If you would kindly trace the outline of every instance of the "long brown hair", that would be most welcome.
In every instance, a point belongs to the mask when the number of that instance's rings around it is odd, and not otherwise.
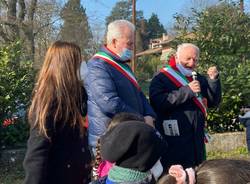
[[[79,70],[81,62],[81,53],[80,48],[76,45],[72,43],[60,41],[57,41],[51,45],[47,51],[43,65],[38,76],[37,82],[35,87],[33,91],[33,96],[31,105],[29,110],[28,117],[30,125],[33,127],[37,126],[40,133],[49,138],[47,134],[47,118],[52,116],[53,123],[68,123],[73,126],[79,124],[81,129],[83,126],[81,115],[82,103],[82,94],[80,82],[79,78],[80,74]]]

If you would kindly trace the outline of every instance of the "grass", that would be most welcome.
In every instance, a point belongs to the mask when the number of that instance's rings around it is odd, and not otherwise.
[[[10,162],[6,165],[0,164],[0,184],[22,184],[24,179],[24,172],[22,166],[22,161],[18,160],[20,161],[12,162]],[[247,148],[243,147],[240,147],[239,149],[233,150],[229,152],[209,152],[207,155],[208,159],[231,158],[234,159],[249,159],[250,157],[250,156],[247,151]]]
[[[24,172],[22,166],[22,161],[18,161],[14,163],[2,164],[1,162],[0,169],[0,184],[22,184],[23,182],[24,176]]]
[[[250,159],[250,154],[248,154],[248,151],[246,147],[240,147],[236,149],[229,152],[222,152],[218,151],[208,152],[207,154],[207,158],[210,159],[228,158],[237,159]]]

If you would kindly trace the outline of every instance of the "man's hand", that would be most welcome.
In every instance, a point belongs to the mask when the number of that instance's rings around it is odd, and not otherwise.
[[[155,128],[154,123],[154,118],[153,118],[150,116],[144,116],[145,123],[153,127],[154,128]]]
[[[216,67],[217,66],[213,66],[209,68],[207,72],[208,75],[210,79],[216,79],[219,73]]]
[[[194,93],[198,93],[201,92],[200,84],[198,80],[193,80],[193,81],[188,84],[188,85],[190,88]]]

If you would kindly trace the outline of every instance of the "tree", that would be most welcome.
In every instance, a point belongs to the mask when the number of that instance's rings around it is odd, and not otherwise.
[[[0,3],[0,44],[7,44],[12,43],[18,40],[22,42],[23,48],[26,52],[21,56],[26,58],[23,60],[37,61],[41,61],[45,51],[47,50],[47,47],[50,42],[55,40],[58,33],[55,32],[58,30],[56,27],[58,19],[58,13],[60,8],[58,4],[57,0],[17,0],[1,0]]]
[[[162,24],[161,24],[157,15],[153,13],[149,19],[148,22],[147,26],[148,32],[149,35],[147,36],[151,39],[163,37],[162,36],[163,33],[167,33],[167,32]]]
[[[118,2],[117,2],[113,8],[112,8],[110,16],[106,17],[106,25],[107,25],[111,22],[118,19],[124,19],[130,21],[132,21],[132,1],[130,0],[122,0]],[[144,19],[143,14],[143,12],[137,10],[136,13],[136,22],[140,22],[140,20]]]
[[[117,2],[113,8],[112,7],[111,14],[107,17],[106,18],[106,25],[115,20],[122,19],[127,20],[131,22],[132,20],[132,1],[130,0],[122,0],[118,2]],[[146,28],[141,25],[145,24],[146,20],[144,19],[143,12],[137,10],[136,13],[136,48],[137,52],[141,51],[141,50],[145,49],[146,45],[144,45],[145,43],[145,35],[143,35],[147,32],[144,29]]]
[[[84,57],[87,59],[86,55],[90,54],[89,52],[90,46],[89,44],[91,40],[92,36],[88,22],[87,16],[85,10],[81,5],[79,0],[69,0],[65,5],[62,10],[61,13],[61,17],[64,21],[60,31],[60,35],[61,39],[66,41],[73,42],[80,46],[81,49]]]
[[[240,9],[243,14],[244,10],[244,0],[240,0],[240,4],[239,2],[240,6]]]
[[[25,49],[27,53],[29,59],[33,60],[35,50],[34,43],[34,34],[33,30],[34,22],[34,17],[37,4],[37,0],[31,0],[27,2],[24,0],[11,0],[5,1],[7,0],[1,0],[0,3],[1,7],[0,31],[0,41],[6,43],[10,43],[15,41],[16,40],[21,39],[25,46]]]
[[[57,0],[39,0],[37,6],[36,11],[34,19],[34,25],[35,47],[35,56],[34,67],[38,69],[41,65],[44,59],[47,50],[51,43],[58,39],[59,29],[59,23],[61,20],[60,15],[59,17],[60,13],[62,7],[58,4]]]
[[[194,12],[201,12],[208,8],[217,4],[221,0],[190,0],[186,2],[182,10],[181,9],[181,13],[176,13],[174,16],[175,22],[171,28],[169,28],[169,29],[173,35],[184,35],[189,33],[194,25],[193,22]]]

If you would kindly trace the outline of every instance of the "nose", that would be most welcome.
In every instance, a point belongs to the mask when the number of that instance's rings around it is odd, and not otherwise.
[[[191,58],[189,63],[190,65],[190,67],[195,68],[197,64],[197,59],[195,58]]]
[[[196,58],[191,58],[191,59],[195,64],[197,60]]]

